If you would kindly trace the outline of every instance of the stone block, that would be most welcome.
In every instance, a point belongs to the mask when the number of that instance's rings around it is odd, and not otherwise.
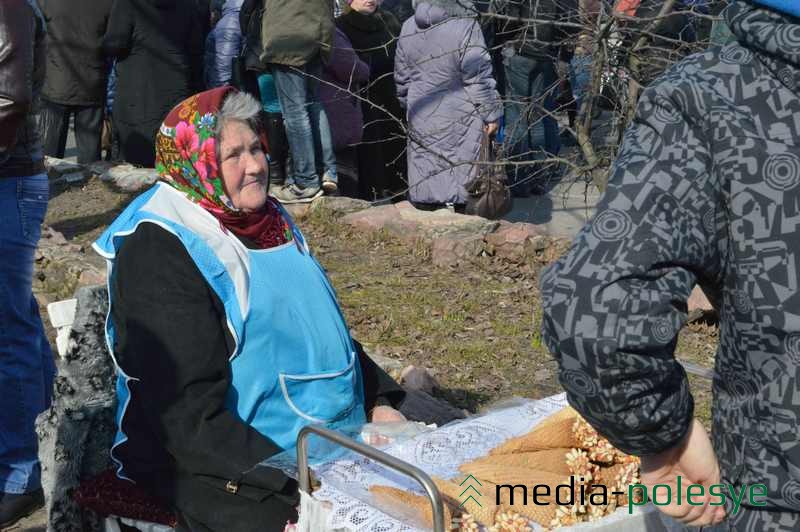
[[[103,181],[111,182],[121,189],[128,192],[134,192],[142,190],[155,183],[158,179],[158,175],[154,168],[138,168],[128,164],[124,164],[110,167],[100,176]]]
[[[82,172],[85,168],[81,165],[57,158],[53,157],[49,157],[45,156],[44,162],[47,173],[50,180],[56,180],[61,178],[68,174],[72,174],[78,172]]]
[[[540,247],[539,251],[545,249],[547,240],[535,225],[527,223],[510,223],[504,222],[493,232],[486,235],[486,242],[490,250],[495,256],[516,262],[522,261],[533,254]]]
[[[483,235],[469,232],[452,232],[433,239],[431,253],[431,259],[434,265],[445,267],[468,263],[474,260],[482,254],[485,248],[485,244]]]
[[[304,218],[308,213],[311,207],[311,203],[291,203],[283,205],[284,209],[288,212],[293,219],[298,220]]]
[[[398,209],[393,205],[384,205],[349,214],[343,217],[342,221],[347,224],[359,229],[376,231],[382,229],[392,221],[396,221],[399,217]]]
[[[323,209],[331,211],[336,217],[369,209],[371,205],[369,201],[341,196],[322,196],[311,203],[310,212],[313,212],[319,209]]]

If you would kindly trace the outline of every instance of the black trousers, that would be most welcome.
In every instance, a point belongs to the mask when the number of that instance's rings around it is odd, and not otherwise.
[[[40,116],[40,128],[42,132],[44,155],[60,158],[64,157],[70,118],[74,114],[75,126],[75,134],[78,153],[77,163],[86,164],[91,163],[101,159],[101,142],[103,111],[103,106],[80,106],[64,105],[42,100],[42,106]]]

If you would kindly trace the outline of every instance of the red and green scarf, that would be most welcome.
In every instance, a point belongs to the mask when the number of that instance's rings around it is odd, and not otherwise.
[[[226,86],[199,93],[185,100],[172,109],[163,122],[156,136],[156,170],[161,180],[182,193],[191,201],[197,204],[217,218],[223,228],[254,243],[260,250],[283,244],[292,239],[292,232],[274,199],[268,198],[261,211],[246,213],[234,207],[226,193],[216,154],[216,144],[219,140],[214,133],[218,113],[224,99],[228,94],[237,91],[232,87]],[[258,132],[260,137],[266,154],[268,152],[268,144],[263,132]]]

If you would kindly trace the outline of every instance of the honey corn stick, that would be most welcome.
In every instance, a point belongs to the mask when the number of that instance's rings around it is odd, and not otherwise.
[[[469,513],[475,521],[487,527],[491,526],[494,522],[496,513],[500,508],[494,504],[495,496],[494,490],[490,492],[482,486],[473,486],[475,490],[479,490],[480,496],[474,493],[470,490],[465,493],[465,489],[469,490],[469,484],[460,485],[455,482],[446,480],[436,477],[431,477],[442,495],[451,502],[454,506],[462,508],[464,512]],[[469,499],[470,494],[475,498]],[[463,502],[466,497],[466,502]]]
[[[572,409],[564,409],[543,421],[527,434],[511,439],[490,451],[490,455],[517,453],[560,448],[573,448],[578,446],[573,429],[577,415]]]
[[[567,454],[571,451],[570,447],[510,454],[502,454],[485,456],[471,462],[471,464],[480,465],[492,464],[501,466],[524,467],[522,468],[544,471],[566,475],[570,475],[570,469],[566,460]]]
[[[373,485],[369,490],[378,504],[378,508],[383,508],[392,513],[412,521],[419,521],[429,528],[433,528],[433,512],[430,501],[427,497],[396,488],[382,485]],[[445,501],[444,508],[444,517],[446,529],[452,525],[453,512],[449,504]]]

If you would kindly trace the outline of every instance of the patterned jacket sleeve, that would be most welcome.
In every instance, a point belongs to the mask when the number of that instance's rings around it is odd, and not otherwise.
[[[686,79],[660,81],[645,91],[609,177],[609,184],[593,219],[580,232],[569,251],[542,274],[543,338],[559,364],[559,378],[572,405],[620,450],[637,455],[655,454],[672,446],[684,436],[693,415],[693,402],[683,368],[674,358],[677,336],[686,319],[688,297],[697,280],[717,282],[718,260],[713,234],[716,214],[711,154],[701,121],[705,115],[695,97],[696,83]]]

